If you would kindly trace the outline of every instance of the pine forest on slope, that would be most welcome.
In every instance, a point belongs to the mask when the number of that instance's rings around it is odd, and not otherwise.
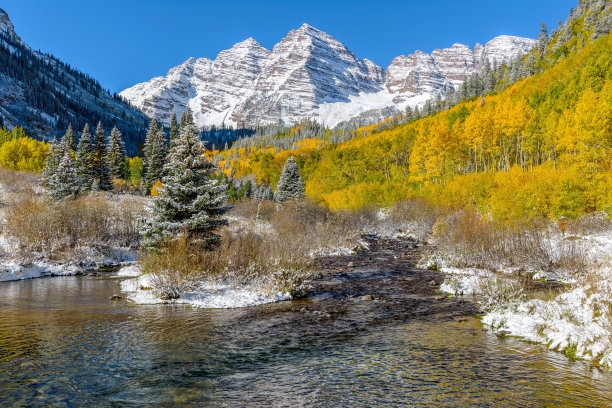
[[[4,125],[10,128],[23,126],[29,135],[48,141],[64,134],[69,123],[77,129],[82,129],[86,122],[93,126],[100,121],[108,128],[115,126],[125,135],[128,152],[132,154],[138,153],[144,131],[148,122],[148,118],[117,95],[113,96],[94,79],[51,56],[34,50],[22,41],[5,11],[0,8],[0,126]]]

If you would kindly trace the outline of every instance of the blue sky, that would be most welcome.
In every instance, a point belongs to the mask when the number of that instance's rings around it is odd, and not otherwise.
[[[427,52],[459,42],[472,46],[477,42],[484,43],[497,35],[506,34],[533,38],[537,34],[540,23],[545,21],[552,30],[560,19],[565,19],[570,8],[577,6],[577,0],[447,1],[439,0],[403,1],[319,0],[287,1],[105,0],[3,0],[0,5],[9,15],[22,39],[34,48],[50,53],[99,80],[104,87],[117,92],[136,83],[158,76],[192,56],[214,58],[218,52],[252,36],[269,50],[290,31],[305,22],[334,36],[360,58],[369,58],[385,69],[395,56],[410,53],[417,49]]]

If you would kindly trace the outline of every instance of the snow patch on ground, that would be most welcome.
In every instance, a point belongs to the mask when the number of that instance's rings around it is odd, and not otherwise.
[[[281,292],[270,294],[258,289],[250,287],[238,287],[230,285],[216,284],[204,284],[195,290],[189,291],[182,294],[180,298],[165,300],[160,298],[156,292],[152,288],[151,279],[150,275],[145,274],[133,279],[126,280],[121,283],[121,289],[127,296],[127,298],[137,304],[158,304],[163,303],[182,304],[200,308],[234,308],[252,306],[292,299],[290,295]]]
[[[441,268],[440,271],[448,275],[440,286],[440,291],[447,293],[453,296],[472,295],[481,294],[483,283],[491,279],[496,275],[491,272],[486,270],[471,268],[467,269],[453,268]]]
[[[507,280],[509,274],[472,268],[452,268],[444,265],[444,260],[433,255],[420,261],[419,268],[437,268],[448,275],[439,290],[454,295],[475,295],[487,312],[481,320],[496,333],[520,337],[525,340],[546,345],[551,349],[563,352],[569,356],[589,360],[602,367],[612,369],[612,257],[612,232],[568,238],[582,240],[588,251],[592,269],[583,276],[566,276],[556,273],[540,273],[535,275],[533,279],[550,278],[571,283],[570,289],[548,300],[528,299],[523,296],[510,296],[500,303],[499,299],[488,299],[493,295],[499,294],[502,290],[499,281]]]
[[[65,262],[48,260],[43,256],[35,256],[33,260],[24,260],[15,255],[15,248],[5,236],[0,236],[0,249],[3,253],[0,257],[0,282],[54,276],[68,276],[106,267],[112,267],[122,264],[132,264],[136,259],[136,251],[129,248],[111,248],[101,253],[99,248],[79,247],[74,249],[74,257]]]
[[[134,263],[130,263],[121,267],[116,274],[117,277],[137,277],[141,275],[142,273],[140,266]]]
[[[571,356],[593,361],[603,367],[612,368],[612,323],[605,309],[609,306],[612,299],[611,292],[602,292],[591,287],[579,286],[570,291],[562,294],[549,301],[532,299],[506,309],[494,310],[484,316],[482,322],[492,327],[494,331],[522,338],[529,341],[545,344],[553,350],[562,351]]]
[[[24,266],[12,261],[5,261],[0,264],[0,282],[19,280],[36,278],[48,276],[61,276],[74,275],[84,270],[80,266],[60,264],[45,262],[35,262],[29,265]]]

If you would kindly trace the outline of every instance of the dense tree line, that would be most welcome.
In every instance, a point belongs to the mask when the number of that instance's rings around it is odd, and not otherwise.
[[[113,188],[112,179],[126,179],[126,153],[121,133],[115,126],[112,130],[110,140],[99,122],[93,136],[90,132],[89,125],[85,124],[78,144],[76,144],[76,135],[70,124],[60,142],[53,140],[50,145],[50,151],[43,170],[43,183],[51,196],[57,199],[72,198],[90,191],[107,191]]]

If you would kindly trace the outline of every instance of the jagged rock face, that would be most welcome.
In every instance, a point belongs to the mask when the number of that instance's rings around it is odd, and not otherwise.
[[[432,93],[436,90],[443,90],[448,84],[448,80],[436,67],[436,62],[432,56],[417,50],[415,53],[408,56],[400,56],[395,58],[387,69],[386,73],[387,81],[386,86],[390,93],[395,94],[411,93],[416,94],[429,92]]]
[[[359,59],[343,45],[331,36],[307,25],[303,26],[297,30],[293,30],[278,44],[274,47],[263,68],[256,82],[252,96],[239,106],[233,119],[243,118],[247,123],[256,124],[262,118],[269,123],[281,120],[288,122],[298,121],[302,118],[315,116],[319,105],[330,102],[349,101],[349,96],[364,92],[368,93],[381,91],[384,83],[384,73],[382,69],[370,61]]]
[[[13,24],[9,18],[8,14],[2,9],[0,7],[0,32],[1,32],[14,38],[20,41],[21,42],[20,38],[19,38],[15,32]]]
[[[442,94],[452,87],[458,87],[466,76],[483,68],[486,60],[504,62],[518,53],[527,51],[534,46],[535,41],[516,37],[500,36],[483,46],[477,45],[474,50],[465,45],[455,44],[450,48],[434,51],[431,55],[418,51],[411,55],[396,57],[386,71],[367,59],[360,59],[334,38],[305,24],[298,29],[292,31],[269,52],[251,38],[219,54],[214,61],[204,58],[196,60],[192,59],[169,71],[165,77],[158,77],[125,90],[120,94],[150,116],[168,125],[172,112],[179,114],[188,106],[193,109],[197,125],[255,126],[280,122],[291,123],[306,118],[321,119],[324,114],[329,126],[348,119],[343,112],[366,112],[372,108],[381,109],[393,104],[402,109],[406,103],[421,103],[425,98],[417,96]],[[341,109],[338,104],[365,104],[357,109]],[[354,99],[363,94],[376,95],[377,102],[372,104],[372,98]],[[339,113],[329,116],[330,111]]]
[[[371,61],[359,59],[343,45],[332,37],[306,24],[297,30],[293,30],[269,52],[253,39],[244,40],[229,50],[222,51],[213,62],[207,59],[190,60],[169,71],[165,77],[158,77],[125,90],[120,94],[134,105],[140,107],[146,114],[168,124],[173,112],[180,114],[189,104],[199,125],[222,125],[255,126],[279,121],[292,122],[305,117],[315,117],[319,105],[328,102],[348,101],[350,95],[381,91],[384,85],[384,71]]]
[[[408,92],[416,94],[429,93],[433,95],[442,94],[450,87],[456,88],[463,82],[464,78],[469,77],[472,73],[481,71],[485,66],[487,61],[492,65],[508,62],[519,54],[525,53],[535,46],[535,40],[509,36],[498,36],[483,46],[478,43],[473,50],[467,46],[459,44],[455,44],[450,48],[434,50],[431,55],[418,51],[408,56],[400,56],[394,59],[387,69],[387,89],[392,93],[404,93]]]
[[[123,91],[121,95],[140,108],[150,117],[154,117],[162,123],[169,124],[173,112],[179,115],[189,106],[194,113],[194,117],[197,124],[217,124],[228,123],[235,107],[246,99],[252,92],[265,60],[271,52],[250,38],[219,54],[214,61],[207,58],[189,59],[182,64],[172,69],[163,77],[157,77],[147,82],[141,83]]]
[[[483,68],[486,61],[489,61],[493,66],[495,61],[498,63],[504,63],[508,62],[519,54],[524,54],[531,50],[535,46],[537,41],[532,39],[510,36],[504,35],[496,37],[490,41],[484,46],[477,44],[474,51],[478,69]]]

